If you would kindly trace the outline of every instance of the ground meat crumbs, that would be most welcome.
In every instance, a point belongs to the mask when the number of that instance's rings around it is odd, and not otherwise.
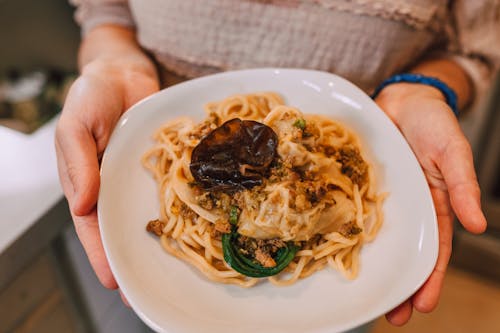
[[[282,240],[278,238],[271,239],[265,240],[261,239],[257,239],[244,236],[240,236],[237,241],[240,249],[241,253],[250,258],[254,259],[258,262],[264,267],[273,267],[277,265],[272,257],[277,253],[279,249],[286,246],[286,243]]]
[[[225,211],[229,210],[231,205],[232,197],[225,193],[220,191],[207,191],[197,196],[196,197],[196,202],[203,208],[209,210],[215,209],[215,208],[224,210]]]
[[[230,233],[231,231],[231,226],[229,222],[225,220],[219,219],[221,220],[217,220],[214,226],[214,229],[218,232],[225,234]]]
[[[230,209],[232,197],[226,193],[220,192],[215,192],[217,193],[213,193],[216,195],[216,199],[215,203],[216,207],[225,211],[229,211]]]
[[[337,151],[336,160],[342,164],[341,171],[350,178],[353,183],[361,187],[366,181],[368,171],[368,167],[367,165],[361,156],[359,151],[356,147],[350,146],[346,146]]]
[[[264,267],[274,267],[276,266],[276,262],[275,261],[270,255],[270,254],[263,252],[259,247],[255,252],[255,259]]]
[[[198,216],[189,206],[184,203],[182,203],[180,211],[180,214],[183,218],[188,219],[192,221],[194,221],[196,220]]]
[[[293,192],[291,192],[295,198],[291,203],[291,207],[295,209],[299,212],[302,212],[316,205],[324,199],[328,191],[325,183],[321,181],[298,181],[293,184]]]
[[[153,220],[147,223],[146,230],[156,235],[157,236],[161,236],[163,232],[164,226],[165,228],[165,223],[157,219],[158,220]]]
[[[213,209],[215,205],[214,200],[214,199],[210,194],[210,192],[206,192],[196,197],[196,200],[199,205],[203,208],[209,210]]]
[[[340,228],[339,233],[343,235],[344,237],[348,237],[349,238],[362,232],[362,229],[357,226],[354,222],[350,222],[350,223],[343,224]]]

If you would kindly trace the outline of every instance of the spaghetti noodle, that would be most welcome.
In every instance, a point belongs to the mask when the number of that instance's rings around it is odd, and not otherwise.
[[[376,194],[372,169],[362,156],[361,146],[356,135],[340,123],[323,116],[304,114],[295,108],[286,106],[280,96],[272,92],[232,96],[221,101],[206,104],[207,118],[199,124],[186,117],[177,118],[163,125],[154,135],[156,143],[143,157],[142,163],[153,175],[158,185],[160,206],[159,218],[148,223],[147,229],[160,237],[163,249],[194,266],[208,278],[214,281],[249,287],[254,285],[261,279],[240,273],[233,264],[228,262],[222,240],[225,235],[234,234],[239,254],[263,269],[271,269],[277,265],[277,253],[289,244],[294,248],[293,259],[282,271],[267,278],[275,285],[289,285],[328,266],[333,267],[349,279],[354,279],[358,273],[360,250],[363,244],[374,239],[383,221],[381,206],[385,195]],[[271,129],[277,136],[276,158],[258,182],[250,187],[227,191],[225,187],[216,189],[204,187],[193,177],[192,166],[193,151],[210,134],[234,118],[255,121]],[[253,174],[250,166],[244,164],[237,172]]]

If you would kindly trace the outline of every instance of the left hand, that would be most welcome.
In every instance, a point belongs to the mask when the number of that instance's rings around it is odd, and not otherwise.
[[[480,206],[480,191],[475,172],[471,147],[464,135],[455,116],[445,101],[440,91],[435,88],[419,84],[398,83],[387,86],[376,98],[376,102],[396,124],[412,148],[423,170],[430,188],[437,214],[439,234],[439,252],[436,266],[426,282],[414,295],[386,315],[387,320],[394,325],[399,326],[404,324],[410,319],[413,309],[425,313],[430,312],[437,306],[451,252],[454,214],[466,230],[476,234],[484,232],[487,223]]]

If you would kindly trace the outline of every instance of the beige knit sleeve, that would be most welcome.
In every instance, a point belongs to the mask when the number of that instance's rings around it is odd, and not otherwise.
[[[106,24],[114,24],[127,27],[134,27],[134,23],[127,0],[69,0],[72,5],[76,6],[75,18],[77,22],[81,27],[83,36],[84,35],[93,28],[99,25]]]
[[[449,49],[452,58],[464,68],[474,83],[475,93],[475,104],[483,98],[491,83],[493,76],[498,70],[500,66],[500,0],[458,0],[453,2],[451,24],[449,31],[450,38]]]

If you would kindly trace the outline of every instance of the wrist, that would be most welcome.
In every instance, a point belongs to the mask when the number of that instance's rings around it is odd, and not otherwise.
[[[129,28],[113,25],[101,25],[89,31],[82,43],[79,54],[79,63],[82,75],[93,74],[98,74],[102,71],[116,75],[126,74],[128,73],[146,75],[158,81],[158,76],[157,69],[152,59],[145,53],[136,40],[135,31]]]
[[[105,53],[94,59],[90,62],[82,66],[81,73],[82,76],[92,76],[105,77],[109,79],[121,80],[136,76],[148,77],[154,81],[159,82],[157,70],[153,62],[145,55],[138,55],[132,54],[122,55],[110,53]]]
[[[406,109],[403,105],[407,104],[410,100],[416,102],[427,99],[438,100],[446,104],[446,98],[440,90],[433,86],[416,83],[401,82],[388,85],[382,89],[375,99],[376,102],[391,119],[397,120]]]

